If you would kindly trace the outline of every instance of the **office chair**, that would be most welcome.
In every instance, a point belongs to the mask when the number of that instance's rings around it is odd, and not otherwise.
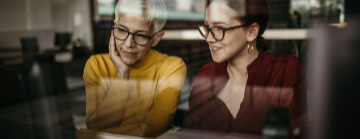
[[[22,51],[23,53],[32,52],[37,52],[39,51],[39,47],[38,42],[36,37],[29,37],[27,38],[20,38],[21,42]]]
[[[18,72],[20,72],[22,77],[23,77],[23,81],[26,93],[29,98],[33,97],[34,98],[38,96],[42,96],[47,93],[46,92],[45,79],[44,71],[39,63],[39,60],[36,58],[37,54],[35,53],[39,52],[39,47],[38,42],[36,37],[24,37],[20,38],[22,50],[24,56],[23,58],[23,62],[18,69]]]

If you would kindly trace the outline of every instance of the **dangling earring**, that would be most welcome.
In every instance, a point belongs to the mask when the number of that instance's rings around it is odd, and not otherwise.
[[[251,55],[254,48],[252,44],[250,49],[250,43],[249,42],[247,47],[248,47],[248,53]],[[251,49],[251,50],[250,50]]]

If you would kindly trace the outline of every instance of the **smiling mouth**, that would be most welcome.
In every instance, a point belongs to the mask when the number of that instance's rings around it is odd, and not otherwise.
[[[138,53],[134,52],[130,52],[123,50],[122,49],[122,53],[128,56],[134,56]]]
[[[211,52],[214,53],[215,53],[222,49],[222,47],[212,46],[210,46]]]

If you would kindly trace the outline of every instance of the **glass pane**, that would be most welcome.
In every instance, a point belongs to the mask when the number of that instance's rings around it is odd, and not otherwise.
[[[99,15],[103,15],[110,16],[114,15],[115,8],[114,4],[115,0],[97,0],[98,3],[97,12]]]
[[[165,3],[168,10],[168,20],[178,20],[197,21],[203,21],[205,16],[205,12],[207,0],[166,0]]]

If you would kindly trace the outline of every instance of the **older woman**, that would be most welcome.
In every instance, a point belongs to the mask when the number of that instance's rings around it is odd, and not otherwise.
[[[86,117],[87,131],[100,131],[139,136],[152,137],[159,135],[171,127],[172,120],[178,105],[180,93],[186,74],[186,67],[184,63],[180,58],[163,54],[150,48],[156,46],[164,34],[162,30],[166,21],[166,10],[163,0],[119,0],[116,5],[115,10],[115,17],[109,45],[109,53],[94,55],[89,58],[84,69],[84,76],[86,91]]]
[[[269,107],[286,107],[290,109],[292,119],[291,124],[294,129],[301,126],[305,125],[306,116],[305,74],[301,63],[295,56],[280,56],[268,53],[264,53],[267,47],[266,42],[262,36],[268,24],[269,14],[266,0],[212,0],[207,8],[205,22],[199,27],[199,31],[209,45],[213,61],[203,66],[200,70],[194,83],[192,91],[189,100],[190,113],[187,122],[187,127],[208,130],[254,134],[261,134],[266,112]]]

